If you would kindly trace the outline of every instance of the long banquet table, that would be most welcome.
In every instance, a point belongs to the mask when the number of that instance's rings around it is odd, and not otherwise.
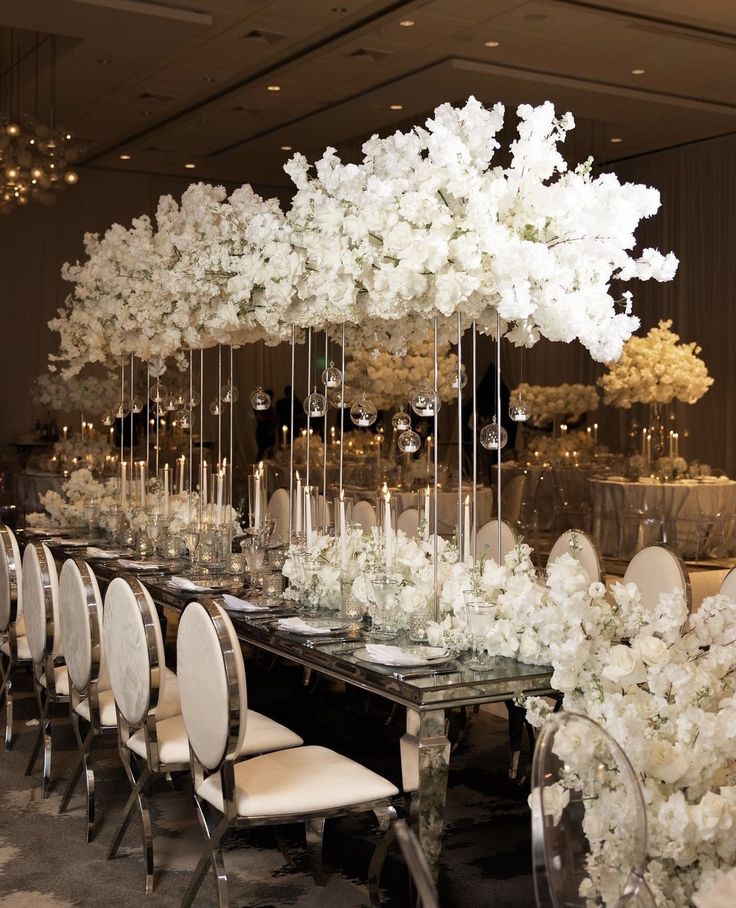
[[[550,692],[551,667],[524,664],[509,658],[497,657],[490,662],[488,670],[480,672],[465,668],[460,660],[448,663],[453,673],[408,677],[412,671],[358,661],[350,651],[360,642],[351,645],[349,641],[333,642],[301,638],[280,630],[260,613],[229,612],[241,643],[260,649],[388,700],[406,709],[406,731],[399,743],[403,790],[411,798],[411,813],[417,825],[419,839],[435,874],[439,867],[451,747],[446,732],[447,712],[452,708],[509,700],[522,693],[541,694]],[[188,602],[205,594],[175,592],[161,575],[137,574],[138,579],[146,585],[159,608],[180,613]],[[91,562],[102,589],[115,577],[127,573],[109,562]],[[50,546],[55,558],[61,564],[67,557],[82,557],[80,550],[58,545]]]

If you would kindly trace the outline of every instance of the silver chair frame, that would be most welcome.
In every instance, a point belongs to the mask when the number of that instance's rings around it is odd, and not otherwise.
[[[16,563],[14,550],[9,535],[10,529],[0,523],[0,539],[7,564],[10,590],[9,617],[7,626],[0,629],[0,634],[7,633],[9,655],[0,652],[0,708],[5,700],[6,725],[4,739],[4,745],[6,752],[12,748],[13,728],[13,674],[17,667],[31,668],[31,659],[19,659],[17,646],[18,575],[21,568],[20,564]]]
[[[46,552],[41,543],[28,543],[36,549],[39,561],[44,599],[46,636],[43,654],[39,662],[33,661],[33,681],[39,712],[39,728],[38,735],[25,771],[25,775],[31,775],[38,757],[43,747],[42,794],[44,799],[48,798],[51,786],[52,748],[52,734],[53,720],[50,714],[51,707],[58,704],[69,704],[69,696],[58,693],[55,682],[55,668],[65,665],[63,656],[54,657],[53,648],[55,628],[50,567]],[[41,679],[45,677],[46,685],[42,684]]]
[[[103,726],[101,722],[98,687],[102,652],[101,645],[100,618],[94,584],[94,575],[88,564],[83,559],[73,559],[80,573],[84,586],[91,642],[91,657],[89,678],[86,686],[78,690],[69,676],[69,713],[80,755],[74,770],[69,779],[59,807],[59,814],[64,813],[84,771],[85,776],[87,820],[86,829],[86,842],[93,841],[95,829],[95,778],[92,760],[94,743],[98,737],[117,733],[117,726]],[[83,718],[76,710],[84,700],[88,700],[90,717],[86,736],[81,735]]]
[[[135,597],[144,627],[148,653],[150,686],[149,701],[144,720],[137,724],[131,724],[121,713],[116,702],[118,750],[122,764],[131,786],[131,793],[123,810],[123,815],[107,852],[108,861],[115,857],[131,821],[136,805],[140,814],[146,874],[145,883],[145,894],[153,893],[155,868],[153,827],[148,802],[148,791],[156,778],[169,773],[189,771],[189,762],[178,764],[162,764],[160,760],[155,711],[159,701],[159,684],[166,665],[160,665],[154,625],[150,615],[150,607],[139,580],[132,575],[123,575]],[[144,730],[146,749],[145,765],[130,749],[127,742],[140,729]]]
[[[326,819],[373,811],[383,835],[375,850],[370,864],[368,877],[371,906],[380,906],[380,873],[388,846],[393,837],[391,828],[398,815],[393,805],[386,799],[325,811],[273,816],[239,816],[235,802],[235,785],[234,768],[238,760],[236,756],[240,730],[241,705],[238,686],[236,657],[227,628],[219,611],[212,599],[203,598],[197,601],[205,608],[216,631],[222,652],[228,687],[228,737],[219,765],[209,770],[202,765],[190,745],[190,754],[196,812],[206,839],[206,844],[181,903],[181,908],[190,908],[210,865],[215,879],[219,908],[228,908],[227,875],[224,864],[221,845],[225,834],[232,828],[243,828],[300,823],[305,823],[307,851],[316,885],[325,885],[329,877],[323,867],[323,837]],[[198,790],[206,777],[219,773],[224,810],[222,814],[197,794]]]
[[[661,548],[668,552],[675,560],[679,571],[684,591],[686,607],[689,615],[692,608],[692,590],[689,575],[684,561],[678,553],[670,546],[666,543],[662,542],[658,542],[645,547],[636,552],[634,557],[644,550],[651,548]]]

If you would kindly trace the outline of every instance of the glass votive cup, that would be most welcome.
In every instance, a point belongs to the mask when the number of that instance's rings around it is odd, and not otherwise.
[[[244,553],[240,552],[241,553],[232,553],[228,556],[227,571],[231,574],[244,574],[246,567],[246,557]]]
[[[250,571],[251,584],[253,588],[260,591],[264,589],[264,584],[266,579],[271,573],[268,568],[259,567]]]
[[[283,569],[286,559],[286,550],[282,548],[274,549],[269,552],[269,563],[272,569],[279,572]]]
[[[422,606],[410,613],[409,620],[409,636],[412,642],[422,643],[427,641],[428,637],[428,626],[430,619],[430,613],[428,607]]]
[[[264,596],[270,599],[276,599],[280,598],[283,590],[283,575],[279,572],[271,571],[264,575],[262,586]]]

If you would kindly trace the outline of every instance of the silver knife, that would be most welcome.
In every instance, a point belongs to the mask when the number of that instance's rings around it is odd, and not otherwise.
[[[439,668],[431,670],[427,669],[403,672],[393,672],[391,676],[401,680],[428,677],[432,677],[436,675],[441,675],[457,673],[461,670],[457,668]]]

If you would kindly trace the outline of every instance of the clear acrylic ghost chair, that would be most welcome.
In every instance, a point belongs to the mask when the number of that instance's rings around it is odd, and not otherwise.
[[[719,591],[720,594],[726,596],[735,601],[736,601],[736,568],[732,568],[724,578],[721,584]]]
[[[289,492],[285,489],[276,489],[270,499],[267,507],[268,513],[274,523],[273,536],[276,540],[282,541],[286,541],[288,537],[289,523]]]
[[[560,467],[553,470],[555,489],[555,516],[554,525],[557,530],[563,530],[582,525],[587,531],[591,525],[592,503],[587,476],[585,472],[573,467]]]
[[[491,558],[498,563],[503,563],[506,556],[518,544],[519,538],[514,528],[504,521],[501,522],[500,553],[499,549],[498,520],[490,520],[478,530],[476,538],[476,550],[479,557]]]
[[[525,492],[527,485],[527,474],[522,472],[511,477],[502,487],[501,495],[502,515],[504,520],[513,526],[519,526],[521,519]]]
[[[31,667],[31,660],[22,612],[22,571],[20,551],[15,535],[9,527],[0,524],[0,707],[5,700],[6,724],[4,742],[5,749],[10,750],[12,746],[13,718],[13,676],[18,667]]]
[[[408,508],[401,512],[397,520],[397,528],[405,533],[408,537],[414,537],[418,534],[419,517],[417,508]]]
[[[547,560],[547,567],[564,554],[569,554],[576,559],[587,573],[590,582],[600,582],[605,583],[605,573],[601,565],[597,549],[592,540],[585,532],[577,529],[568,529],[561,534],[552,547]]]
[[[637,775],[620,746],[603,728],[589,718],[573,713],[560,712],[549,717],[538,736],[532,767],[532,852],[536,900],[538,908],[586,908],[597,905],[615,908],[654,908],[655,902],[642,874],[646,865],[647,839],[646,809]]]
[[[635,583],[641,594],[642,602],[646,607],[654,608],[661,593],[670,593],[676,588],[682,591],[689,612],[691,607],[692,597],[688,573],[680,557],[663,543],[644,548],[633,557],[626,569],[623,579],[623,583]]]
[[[102,636],[102,599],[96,577],[88,564],[84,561],[70,558],[63,564],[59,579],[59,615],[64,643],[65,657],[69,679],[69,702],[70,716],[80,754],[78,762],[68,782],[59,807],[59,814],[65,811],[83,773],[85,778],[87,819],[86,838],[88,842],[93,839],[95,827],[95,779],[92,756],[95,741],[102,735],[112,736],[117,730],[117,718],[114,700],[105,663]],[[88,727],[84,735],[82,722]]]
[[[353,508],[353,518],[354,522],[360,524],[363,530],[367,531],[376,526],[376,511],[373,505],[369,502],[361,500],[356,503]]]
[[[34,686],[39,712],[39,729],[37,738],[26,769],[26,776],[32,773],[39,754],[43,747],[43,798],[47,798],[50,790],[52,755],[52,725],[51,708],[57,704],[69,704],[69,681],[63,653],[58,604],[58,574],[52,554],[44,543],[29,543],[26,547],[22,558],[24,611],[27,638],[32,661]]]
[[[180,619],[177,642],[179,679],[183,712],[190,744],[195,803],[207,843],[181,903],[183,908],[192,904],[210,864],[213,868],[220,906],[227,906],[227,878],[222,857],[221,843],[229,828],[302,823],[306,825],[307,845],[318,882],[322,882],[321,867],[322,838],[326,818],[373,811],[385,829],[396,815],[389,801],[399,793],[395,785],[351,760],[321,746],[302,746],[244,759],[244,750],[250,733],[245,668],[238,638],[226,611],[211,599],[189,602]],[[371,886],[371,903],[379,904],[377,887]],[[371,880],[377,880],[381,870],[373,864],[370,873]]]
[[[640,507],[628,507],[624,512],[620,524],[619,549],[618,554],[620,558],[628,558],[643,549],[666,541],[666,531],[664,517],[662,512],[657,505],[643,501]]]

